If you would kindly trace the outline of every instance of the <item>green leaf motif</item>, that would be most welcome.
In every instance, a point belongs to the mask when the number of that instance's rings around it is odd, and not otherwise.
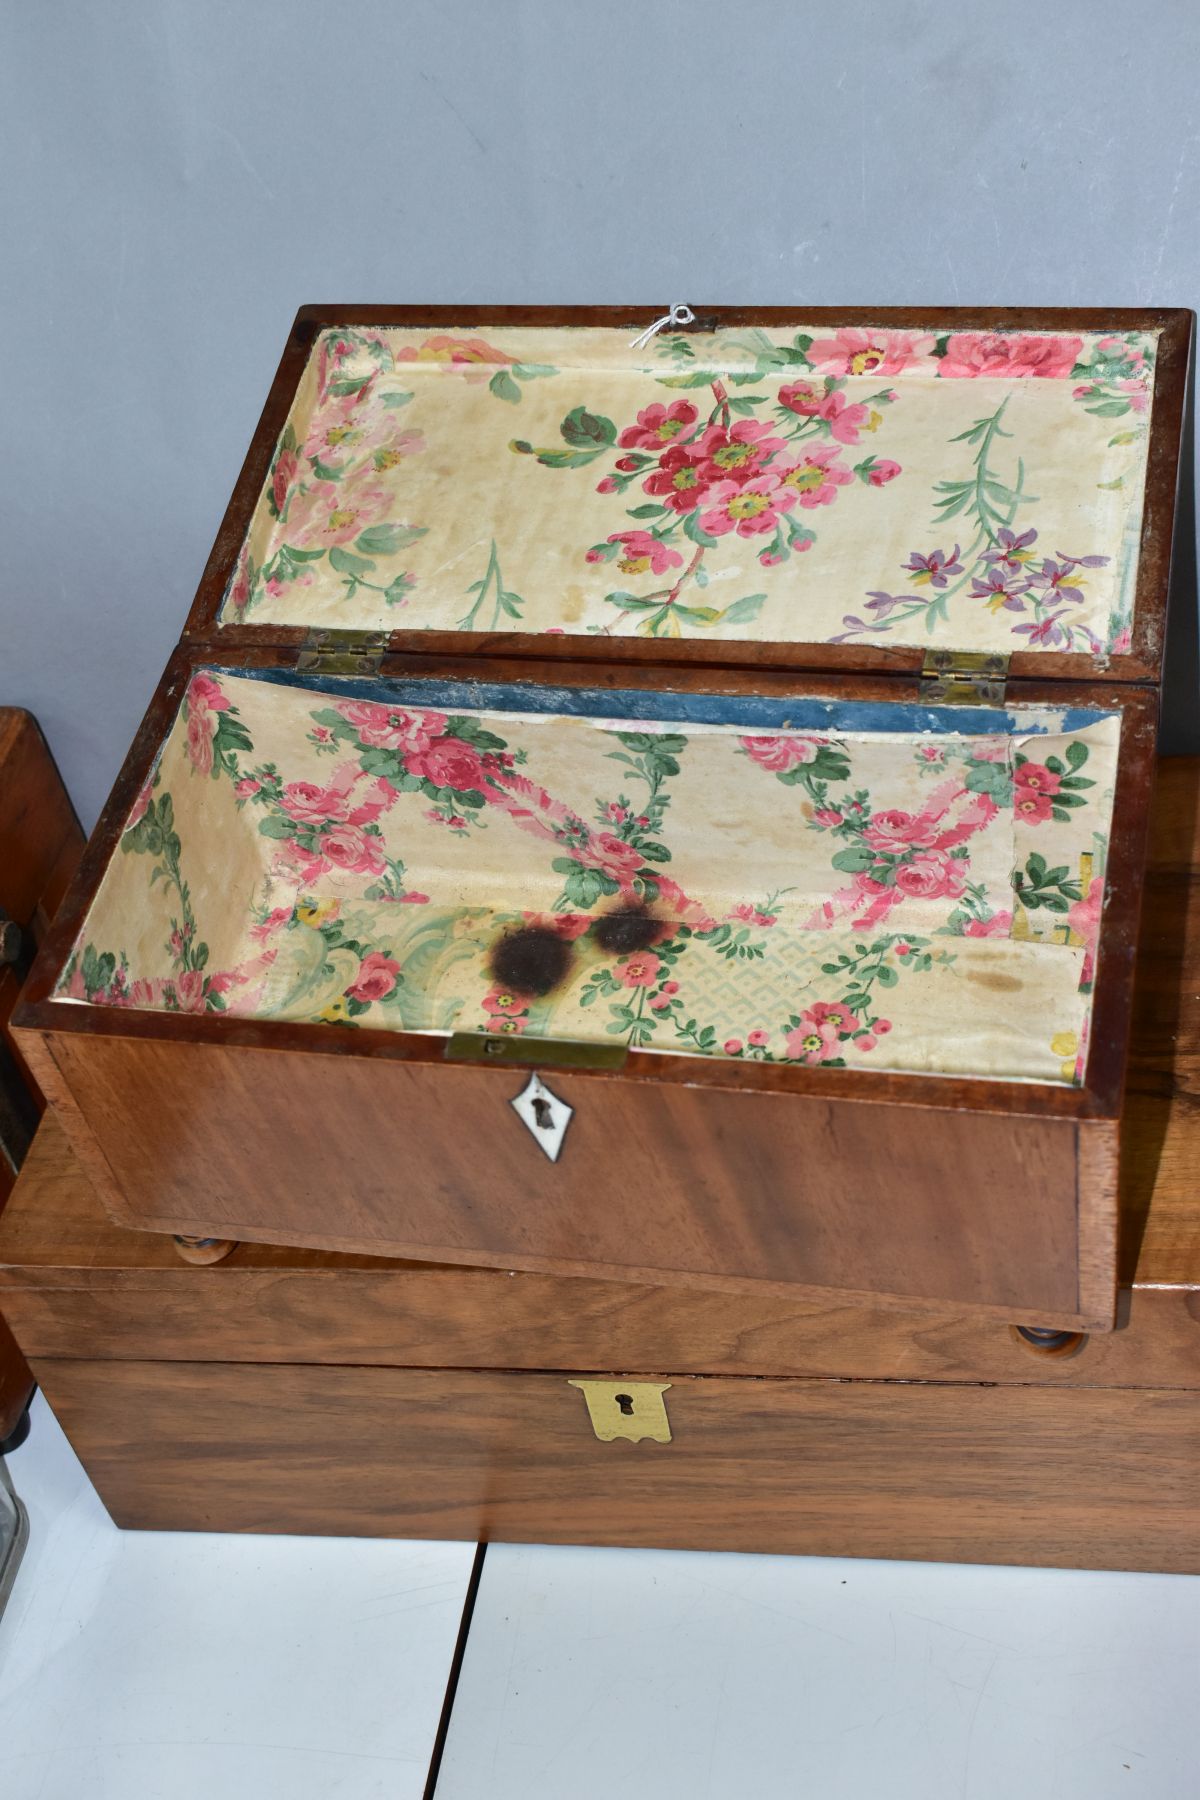
[[[411,526],[403,523],[386,523],[369,527],[361,533],[355,541],[355,549],[367,556],[389,555],[417,541],[426,534],[428,528]]]
[[[513,404],[519,403],[521,399],[521,389],[510,373],[507,368],[500,368],[489,382],[489,391],[498,398]]]
[[[739,623],[751,621],[757,617],[766,598],[765,592],[742,597],[724,609],[720,616],[727,623]]]
[[[354,577],[371,573],[376,566],[373,561],[357,556],[340,546],[334,546],[329,553],[330,566],[340,573]]]
[[[562,422],[560,429],[564,440],[574,448],[597,450],[612,446],[616,441],[617,429],[613,422],[605,416],[593,414],[586,407],[580,406],[573,409]]]
[[[837,852],[831,859],[833,868],[845,873],[857,873],[865,871],[872,865],[874,858],[872,851],[866,845],[855,845]]]

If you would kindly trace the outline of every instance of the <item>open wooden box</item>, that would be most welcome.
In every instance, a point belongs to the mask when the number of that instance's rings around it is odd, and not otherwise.
[[[430,1259],[698,1285],[843,1292],[1103,1329],[1113,1322],[1119,1124],[1191,315],[725,312],[631,345],[648,320],[622,312],[334,308],[301,312],[191,614],[20,1011],[29,1051],[117,1221],[134,1226]]]

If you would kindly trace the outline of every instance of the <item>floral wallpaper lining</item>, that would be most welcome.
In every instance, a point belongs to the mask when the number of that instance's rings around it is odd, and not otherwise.
[[[1099,656],[1129,648],[1156,336],[800,328],[662,334],[635,351],[623,332],[566,327],[428,332],[392,329],[324,331],[305,370],[224,602],[221,621],[365,630],[420,629],[707,637],[753,641],[891,643],[982,651],[1067,650]]]
[[[982,735],[868,729],[828,733],[430,708],[198,671],[106,873],[60,987],[60,996],[104,1005],[314,1021],[344,1028],[622,1038],[635,1047],[742,1059],[1074,1082],[1082,1075],[1119,732],[1116,714],[1070,731],[1052,710],[1014,714],[1015,728]],[[524,931],[550,950],[551,982],[516,982],[499,950]]]

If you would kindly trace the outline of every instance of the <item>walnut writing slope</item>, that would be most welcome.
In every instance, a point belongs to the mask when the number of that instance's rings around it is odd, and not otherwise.
[[[43,1081],[117,1221],[154,1230],[715,1288],[845,1294],[1104,1330],[1114,1318],[1119,1131],[1191,317],[1187,313],[717,312],[633,346],[647,320],[630,311],[307,308],[299,316],[188,622],[28,989],[18,1023]]]

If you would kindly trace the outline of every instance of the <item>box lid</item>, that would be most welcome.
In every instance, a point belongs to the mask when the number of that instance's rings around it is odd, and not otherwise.
[[[1014,676],[1158,680],[1191,314],[1181,311],[711,309],[647,335],[651,314],[627,309],[341,307],[301,310],[187,624],[189,636],[240,644],[298,642],[317,631],[368,635],[394,649],[451,653],[909,671],[931,651],[1008,657]]]

